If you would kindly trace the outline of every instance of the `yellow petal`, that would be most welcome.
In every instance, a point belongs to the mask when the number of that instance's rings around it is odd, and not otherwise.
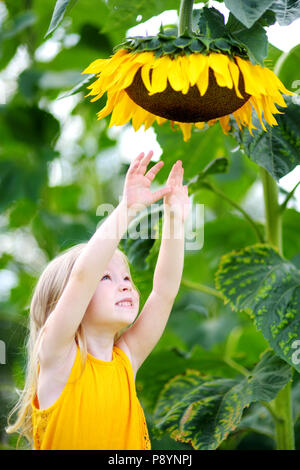
[[[124,89],[128,87],[132,84],[134,78],[137,72],[140,67],[140,64],[136,63],[134,63],[125,71],[127,72],[123,71],[124,73],[122,77],[118,80],[117,85],[119,89]],[[116,85],[117,84],[113,85],[116,86]]]
[[[169,57],[168,56],[164,56],[158,59],[157,58],[157,63],[155,67],[152,72],[151,89],[150,95],[163,92],[166,88],[167,87],[167,83],[168,73],[171,65],[171,61]]]
[[[92,74],[101,72],[110,59],[97,59],[91,63],[81,74]]]
[[[185,82],[183,72],[182,74],[181,64],[178,60],[178,57],[177,59],[173,59],[171,63],[168,75],[168,79],[171,87],[176,91],[181,91],[185,86]]]
[[[193,124],[195,125],[195,127],[199,129],[203,129],[205,126],[205,122],[197,122]]]
[[[182,132],[184,137],[184,141],[186,142],[190,139],[191,135],[192,123],[186,123],[178,122],[179,126]]]
[[[114,75],[115,73],[119,71],[121,64],[128,62],[133,59],[127,50],[125,53],[119,54],[118,53],[113,56],[107,63],[105,67],[104,66],[102,71],[101,76],[106,76],[106,77]]]
[[[156,117],[156,121],[158,124],[159,125],[165,124],[164,123],[168,120],[162,117],[158,116]]]
[[[265,119],[272,127],[272,125],[276,125],[278,124],[271,111],[270,110],[268,103],[265,96],[263,94],[262,96],[262,106]]]
[[[184,94],[187,94],[190,88],[190,82],[188,72],[188,61],[186,56],[179,56],[178,59],[179,65],[181,69],[182,77],[183,77],[184,85],[181,91],[183,95]]]
[[[105,107],[99,112],[97,114],[97,120],[99,120],[105,117],[111,113],[113,109],[119,94],[118,92],[116,93],[111,93],[113,94],[108,93],[107,100]]]
[[[227,136],[229,129],[230,131],[231,127],[229,124],[230,116],[228,115],[226,116],[221,117],[217,120],[219,120],[221,127],[225,135],[226,134]]]
[[[149,112],[144,109],[137,105],[136,105],[132,113],[132,126],[136,132],[147,119]]]
[[[249,101],[250,101],[255,110],[258,117],[260,121],[260,123],[264,131],[268,131],[267,130],[263,122],[262,117],[261,101],[259,97],[254,97],[252,96]]]
[[[204,69],[207,63],[207,57],[202,55],[203,54],[191,54],[186,58],[188,58],[188,62],[189,64],[187,68],[187,72],[189,77],[191,87],[195,85],[200,75]]]
[[[148,91],[151,92],[152,90],[152,88],[150,78],[150,69],[152,68],[152,64],[150,63],[143,66],[142,65],[141,72],[141,76],[144,84]]]
[[[156,116],[148,112],[144,122],[144,129],[146,130],[151,127],[151,126],[154,122],[156,118]]]
[[[147,51],[149,52],[132,53],[134,63],[135,62],[141,64],[154,63],[155,61],[155,57],[153,52],[151,51]]]
[[[269,77],[270,81],[272,81],[273,80],[276,86],[283,94],[287,94],[292,96],[296,94],[295,93],[290,91],[287,89],[286,88],[281,81],[275,74],[275,73],[270,70],[266,68],[264,70],[266,75]]]
[[[209,54],[208,59],[209,67],[214,71],[217,81],[218,85],[218,77],[220,82],[225,84],[221,84],[218,86],[226,86],[226,87],[231,89],[233,85],[232,79],[229,70],[228,65],[229,67],[229,60],[228,56],[225,55],[220,53],[213,53]]]
[[[202,95],[203,96],[206,92],[208,87],[209,79],[209,70],[208,63],[207,61],[198,79],[196,84],[198,88],[200,95]]]
[[[232,88],[227,86],[228,82],[226,80],[224,76],[216,72],[214,72],[214,75],[218,86],[221,87],[223,87]],[[233,84],[232,82],[231,80],[231,84]]]
[[[129,98],[126,92],[124,91],[119,94],[119,95],[118,99],[115,105],[113,110],[109,127],[111,127],[114,125],[119,126],[123,125],[129,121],[131,117],[132,111],[132,107],[128,98]]]
[[[258,81],[254,79],[253,67],[249,60],[248,61],[244,60],[237,56],[236,57],[237,63],[240,70],[242,74],[244,79],[245,89],[246,93],[250,94],[251,95],[258,96],[262,93],[264,92],[264,86],[259,79]]]
[[[238,66],[231,60],[229,60],[229,65],[228,63],[230,73],[232,78],[236,95],[238,97],[242,99],[243,99],[243,97],[240,92],[238,87],[239,83],[239,76],[240,72]]]

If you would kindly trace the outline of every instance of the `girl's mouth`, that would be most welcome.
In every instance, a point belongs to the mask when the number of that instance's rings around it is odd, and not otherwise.
[[[122,307],[125,308],[131,308],[133,307],[133,303],[128,301],[122,301],[117,303],[116,302],[116,306]]]

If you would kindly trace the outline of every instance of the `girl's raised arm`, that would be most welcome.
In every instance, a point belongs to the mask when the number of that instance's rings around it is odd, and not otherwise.
[[[142,152],[131,164],[126,175],[122,201],[100,226],[84,248],[74,264],[69,280],[55,308],[47,319],[39,353],[40,360],[46,365],[52,364],[67,353],[73,343],[75,335],[100,280],[120,241],[127,229],[128,225],[135,215],[132,209],[139,210],[158,200],[167,194],[171,189],[164,188],[152,193],[150,187],[152,180],[161,167],[163,162],[156,163],[144,176],[145,171],[153,153],[149,152],[146,157]]]

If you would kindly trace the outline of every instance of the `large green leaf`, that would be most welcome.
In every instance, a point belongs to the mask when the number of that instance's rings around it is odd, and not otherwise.
[[[288,97],[284,97],[289,107],[285,108],[278,107],[283,114],[276,115],[276,119],[278,124],[272,127],[266,123],[267,133],[261,128],[258,117],[253,112],[253,123],[257,129],[253,131],[253,137],[246,128],[241,133],[235,125],[233,132],[237,139],[243,146],[249,158],[264,168],[271,174],[274,179],[278,180],[293,170],[300,162],[300,106],[296,104]]]
[[[1,26],[0,31],[0,69],[4,69],[5,67],[14,55],[20,43],[20,37],[23,32],[35,24],[36,20],[36,15],[31,11],[23,11],[16,14],[13,18],[8,17]]]
[[[253,24],[249,30],[243,29],[234,33],[233,37],[237,38],[246,48],[250,59],[254,64],[258,63],[263,66],[264,60],[268,53],[268,41],[266,32],[262,25],[258,23]]]
[[[126,0],[107,0],[107,5],[109,10],[109,14],[105,23],[105,25],[102,31],[107,32],[115,30],[119,35],[120,42],[124,36],[127,30],[137,24],[138,18],[144,22],[154,16],[162,13],[167,10],[178,9],[180,3],[176,0],[166,0],[162,2],[159,0],[139,0],[135,2],[129,2]]]
[[[275,0],[270,7],[272,11],[274,11],[276,15],[276,19],[278,23],[282,26],[288,25],[298,18],[300,17],[300,0]]]
[[[64,17],[64,16],[74,5],[77,1],[78,0],[57,0],[53,13],[50,24],[49,28],[45,36],[46,37],[54,31],[60,23]]]
[[[280,80],[284,83],[287,88],[299,95],[300,89],[300,81],[299,77],[298,68],[300,60],[300,45],[296,45],[293,49],[281,55],[276,65],[277,73]]]
[[[150,411],[153,411],[158,399],[159,395],[166,383],[179,373],[184,373],[186,369],[197,369],[209,376],[222,376],[228,378],[232,378],[236,376],[236,372],[224,361],[224,357],[221,351],[208,351],[197,344],[189,354],[180,348],[178,342],[175,348],[171,343],[167,348],[156,348],[146,360],[142,367],[139,370],[137,376],[137,389],[143,393],[145,404]]]
[[[154,416],[154,421],[159,435],[163,432],[169,432],[173,439],[190,443],[196,450],[212,450],[218,448],[221,443],[231,432],[235,430],[241,419],[244,408],[248,407],[252,402],[272,400],[289,381],[291,377],[291,371],[287,364],[279,358],[271,351],[266,351],[257,365],[248,377],[229,379],[219,378],[211,379],[202,376],[198,370],[188,369],[184,375],[176,376],[166,384],[159,397]]]
[[[220,265],[216,275],[216,283],[218,288],[223,294],[227,302],[236,310],[249,309],[257,328],[262,331],[265,338],[278,355],[300,372],[300,366],[294,359],[293,343],[300,337],[300,318],[299,314],[300,304],[300,272],[293,264],[279,255],[270,245],[257,244],[225,255],[221,259]]]
[[[224,0],[226,6],[239,21],[244,24],[247,28],[251,28],[253,25],[262,15],[270,6],[274,0],[249,0],[245,1],[235,0]]]

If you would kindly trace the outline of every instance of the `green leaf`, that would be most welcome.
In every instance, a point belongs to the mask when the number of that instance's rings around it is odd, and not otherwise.
[[[224,16],[216,9],[212,7],[210,8],[204,6],[199,12],[198,25],[201,33],[211,38],[220,38],[226,36],[226,30],[224,20]]]
[[[189,195],[197,191],[201,188],[205,188],[210,189],[211,187],[209,182],[203,181],[207,176],[214,174],[227,172],[229,163],[227,158],[223,157],[220,157],[213,160],[194,178],[190,182],[188,186],[189,190]]]
[[[266,169],[270,173],[274,179],[278,180],[293,170],[300,162],[300,129],[298,124],[300,120],[300,106],[293,103],[291,98],[287,94],[284,98],[289,107],[285,108],[278,107],[285,114],[277,114],[276,118],[278,125],[271,127],[266,123],[267,133],[261,128],[258,117],[253,112],[253,124],[258,130],[253,130],[253,136],[250,135],[248,129],[244,129],[241,134],[234,126],[234,133],[237,139],[243,144],[246,153],[250,159]]]
[[[161,46],[162,49],[165,54],[173,54],[177,49],[176,45],[172,42],[164,42],[166,43],[162,43]]]
[[[202,42],[201,41],[197,39],[193,39],[191,44],[190,44],[189,48],[191,51],[192,52],[202,52],[204,50],[204,46]]]
[[[56,99],[58,100],[71,96],[83,91],[84,92],[88,91],[87,90],[87,86],[95,80],[95,75],[97,74],[88,74],[84,80],[82,80],[69,91],[58,98]]]
[[[244,24],[247,28],[251,28],[254,24],[270,6],[273,2],[273,0],[249,0],[245,1],[235,0],[224,0],[225,5],[240,22]]]
[[[77,1],[78,0],[57,0],[53,13],[51,20],[50,25],[47,32],[44,37],[45,38],[53,32],[57,27],[60,23],[64,17],[66,13],[70,11]]]
[[[2,31],[0,31],[0,41],[9,39],[17,35],[21,32],[30,27],[36,23],[36,15],[31,11],[26,11],[19,14],[10,20],[5,22],[2,27]]]
[[[234,251],[222,257],[216,276],[216,286],[223,294],[234,310],[249,310],[258,330],[261,330],[266,340],[279,356],[300,372],[300,367],[293,359],[293,342],[300,336],[300,319],[299,315],[300,301],[300,272],[291,262],[281,257],[270,245],[257,244],[238,251]]]
[[[190,45],[192,41],[192,39],[191,38],[179,37],[173,41],[173,44],[180,48],[184,48]]]
[[[178,7],[177,3],[172,0],[165,0],[163,3],[159,0],[140,0],[137,2],[128,2],[128,0],[108,0],[106,3],[109,13],[106,18],[105,25],[102,32],[113,32],[119,35],[121,39],[125,36],[127,30],[136,25],[138,16],[142,16],[142,21],[144,22],[156,15],[160,14],[167,10],[171,10]]]
[[[283,53],[278,60],[276,64],[276,71],[279,78],[284,83],[287,88],[294,92],[298,95],[300,94],[300,79],[298,71],[298,67],[300,62],[300,45],[297,45],[287,53]]]
[[[166,383],[179,373],[182,374],[188,369],[198,369],[200,366],[202,372],[209,375],[221,375],[227,378],[233,378],[237,373],[229,366],[225,363],[223,355],[221,351],[209,351],[197,344],[192,349],[189,353],[183,350],[180,345],[182,338],[181,334],[175,331],[174,335],[176,339],[176,348],[169,344],[167,348],[163,346],[159,347],[170,329],[164,332],[163,336],[158,345],[145,362],[138,372],[137,379],[137,388],[142,389],[144,398],[148,409],[153,412],[160,394]],[[186,317],[190,320],[191,316],[187,313]],[[195,325],[196,321],[192,323]]]
[[[229,379],[219,378],[211,379],[202,376],[198,370],[187,369],[185,375],[176,376],[166,384],[159,397],[154,416],[154,423],[158,431],[157,435],[168,431],[173,439],[190,443],[196,450],[215,450],[239,424],[244,409],[254,402],[262,400],[271,401],[278,393],[291,379],[291,370],[284,361],[279,358],[271,351],[266,351],[262,356],[260,361],[248,377]]]
[[[213,160],[204,168],[200,174],[202,178],[204,178],[209,175],[219,173],[223,173],[228,172],[228,168],[229,162],[227,158],[223,157],[218,157]]]
[[[278,23],[282,26],[288,25],[298,18],[300,17],[300,4],[299,0],[274,0],[270,8],[276,15],[276,19]]]
[[[268,40],[266,32],[264,28],[257,22],[249,29],[243,29],[232,33],[232,36],[245,46],[250,59],[254,63],[258,63],[263,66],[264,60],[268,53]]]

